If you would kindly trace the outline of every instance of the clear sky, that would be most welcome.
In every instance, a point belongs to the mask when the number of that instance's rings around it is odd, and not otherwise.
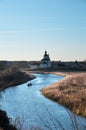
[[[53,60],[60,60],[64,61],[77,60],[82,60],[86,59],[86,0],[0,0],[0,60],[38,60],[42,59],[45,50],[47,50],[50,55],[52,61]]]

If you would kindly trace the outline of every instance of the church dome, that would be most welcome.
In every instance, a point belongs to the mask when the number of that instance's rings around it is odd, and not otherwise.
[[[50,62],[49,53],[48,55],[46,50],[43,57],[43,59],[41,61],[40,68],[46,68],[51,67],[51,60]]]
[[[43,58],[41,61],[47,61],[45,60],[50,61],[49,54],[48,55],[46,50]]]

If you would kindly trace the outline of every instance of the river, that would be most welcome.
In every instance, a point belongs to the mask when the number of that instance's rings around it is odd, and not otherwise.
[[[50,74],[35,74],[36,77],[37,78],[31,81],[33,85],[28,87],[28,85],[27,87],[28,82],[14,87],[9,88],[1,92],[0,93],[0,109],[2,109],[6,111],[9,117],[11,117],[14,122],[17,126],[19,130],[86,130],[86,126],[84,129],[84,125],[86,124],[86,119],[72,114],[72,113],[65,108],[59,104],[52,101],[46,98],[42,95],[40,90],[44,87],[48,86],[49,85],[62,79],[64,77],[62,76],[58,76]],[[79,127],[77,128],[76,129],[76,124]]]

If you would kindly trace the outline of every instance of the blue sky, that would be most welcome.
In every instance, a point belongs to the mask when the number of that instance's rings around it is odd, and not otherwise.
[[[41,59],[46,49],[49,53],[52,61],[53,60],[61,60],[65,61],[76,60],[82,60],[86,59],[86,1],[84,0],[0,0],[0,60],[39,60]]]

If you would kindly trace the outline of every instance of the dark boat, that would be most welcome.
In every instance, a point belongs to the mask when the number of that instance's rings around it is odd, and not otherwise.
[[[31,81],[29,84],[28,82],[28,86],[32,86],[32,85]]]

